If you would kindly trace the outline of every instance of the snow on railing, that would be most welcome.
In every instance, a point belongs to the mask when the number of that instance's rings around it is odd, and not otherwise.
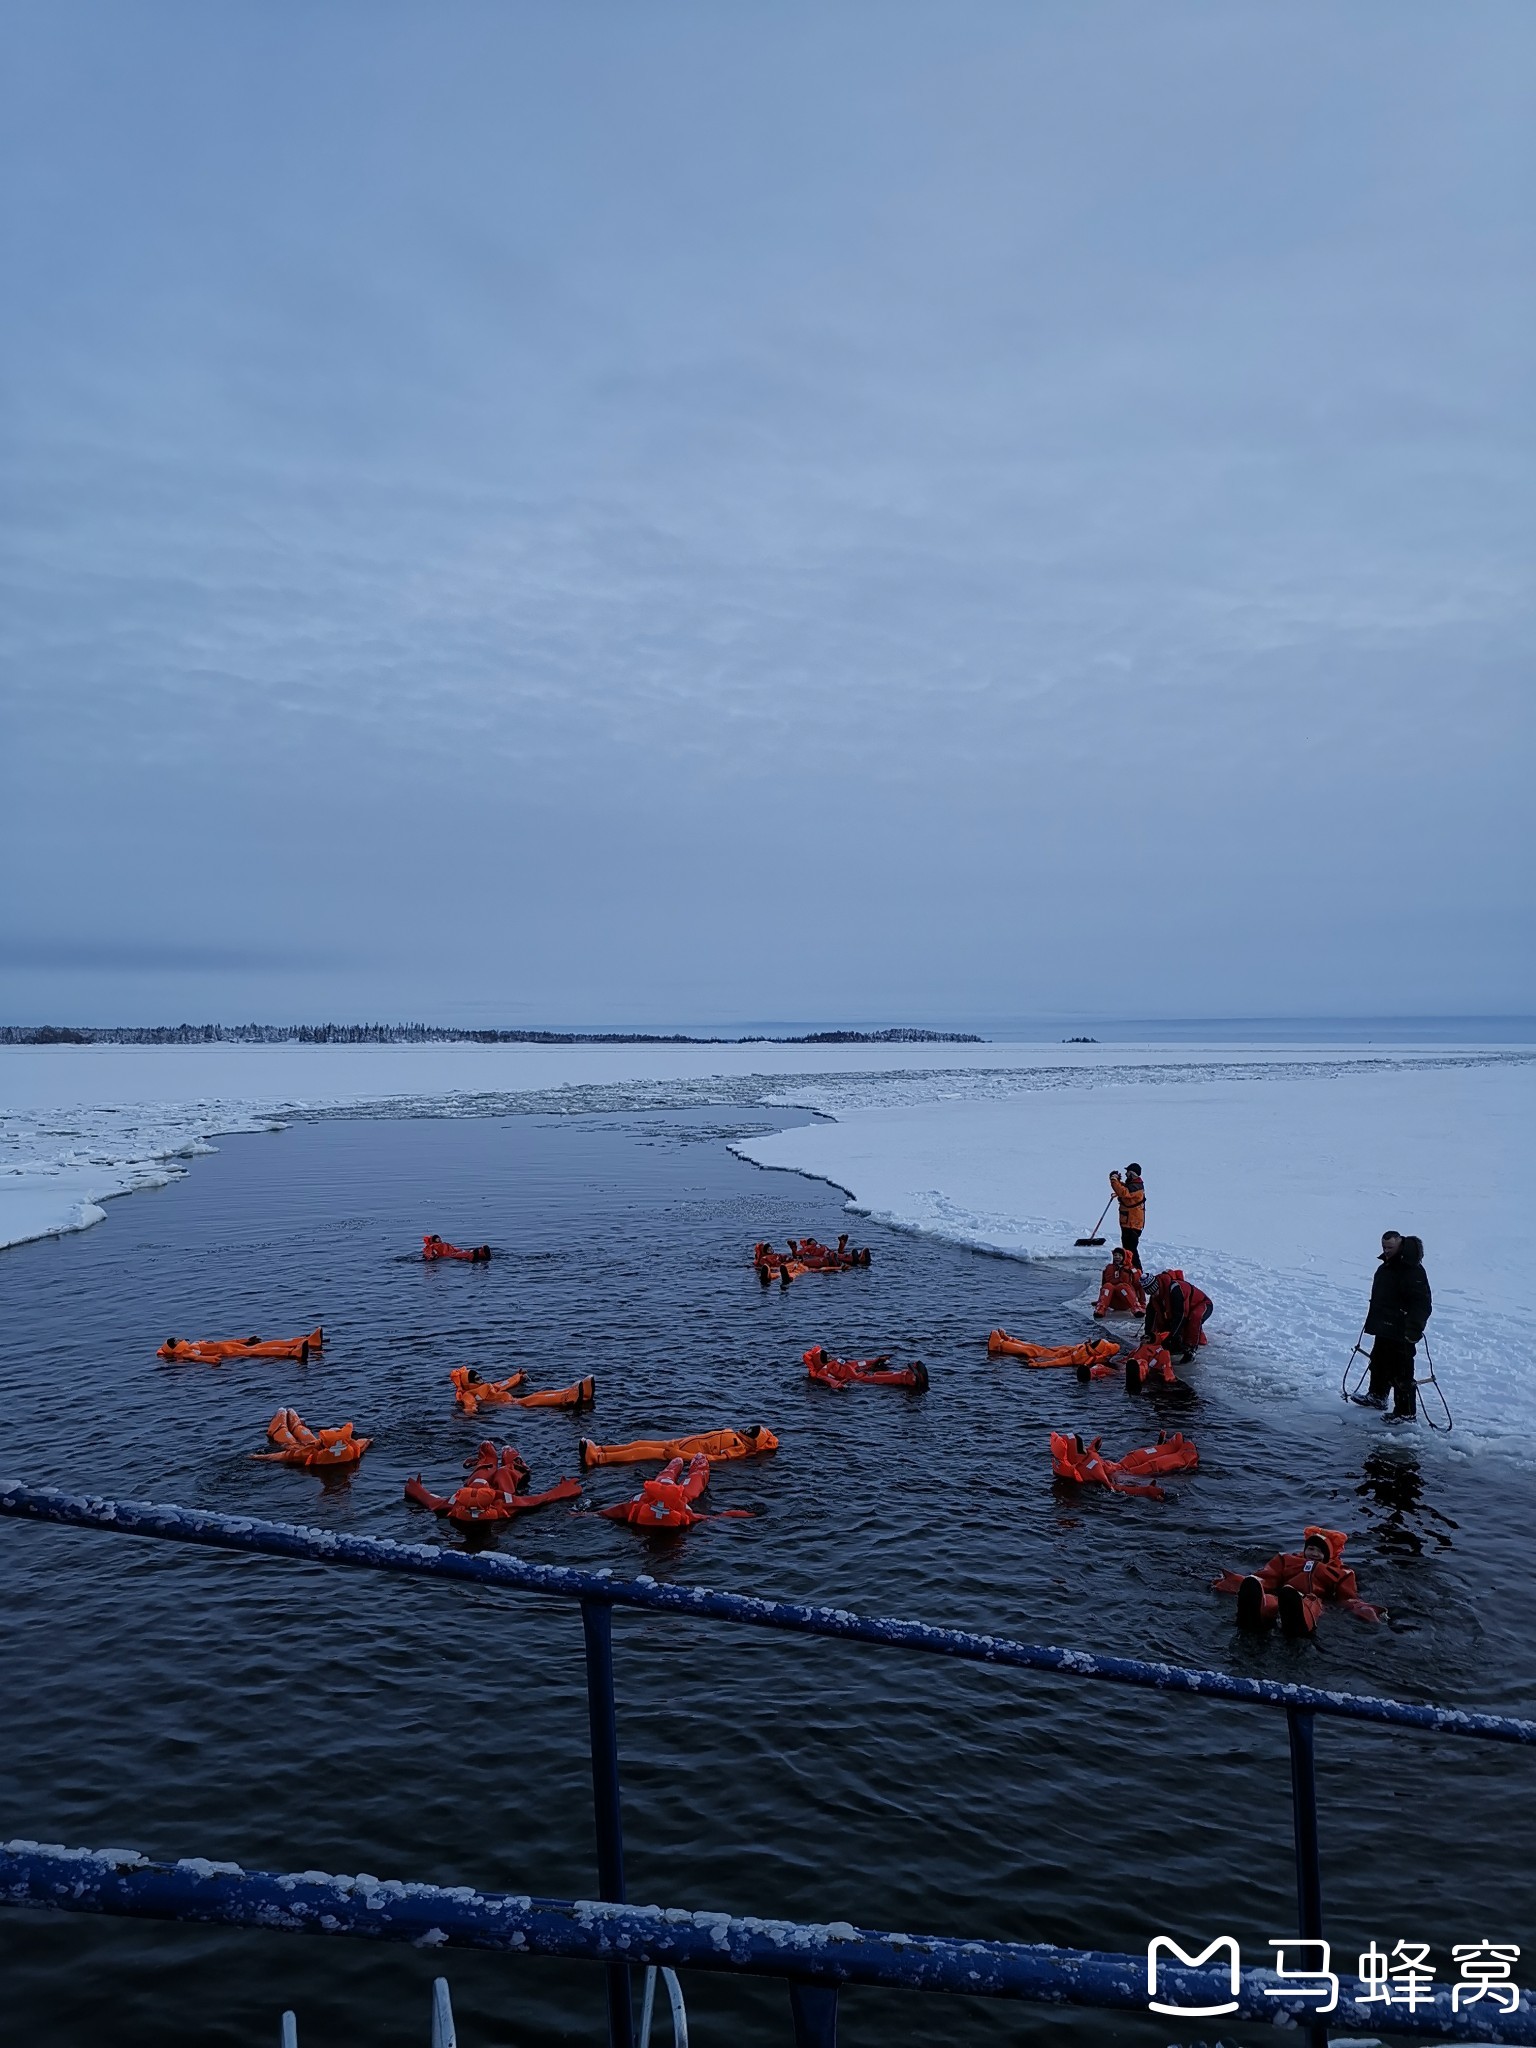
[[[1536,1744],[1536,1722],[1469,1710],[1408,1703],[936,1627],[929,1624],[560,1567],[503,1556],[335,1533],[169,1505],[86,1497],[9,1482],[0,1484],[0,1516],[565,1598],[579,1605],[584,1635],[600,1902],[563,1902],[314,1872],[276,1877],[194,1857],[167,1867],[131,1851],[72,1851],[17,1841],[0,1850],[0,1902],[580,1958],[607,1966],[610,2048],[633,2048],[632,1967],[742,1971],[787,1978],[797,2045],[835,2048],[838,1986],[854,1983],[1146,2011],[1149,1997],[1144,1959],[1049,1947],[862,1931],[845,1922],[824,1926],[626,1905],[613,1662],[612,1610],[631,1608],[881,1646],[1285,1711],[1289,1741],[1298,1932],[1305,1942],[1323,1942],[1315,1751],[1317,1715],[1522,1745]],[[1536,2014],[1527,1995],[1492,2020],[1457,2012],[1449,1989],[1392,2012],[1390,2031],[1536,2045]],[[1314,2048],[1327,2048],[1327,2024],[1311,1999],[1266,1972],[1247,1971],[1231,1988],[1243,2017],[1303,2022]],[[1219,1970],[1164,1970],[1158,1981],[1185,2003],[1224,2011]],[[1338,2009],[1368,2016],[1374,2002],[1342,1978]]]
[[[681,1614],[777,1630],[899,1647],[977,1662],[1230,1700],[1514,1743],[1536,1744],[1536,1722],[1463,1709],[1394,1701],[1165,1663],[1093,1653],[895,1618],[865,1616],[845,1609],[780,1601],[652,1580],[532,1563],[513,1557],[351,1535],[178,1506],[71,1495],[56,1489],[0,1481],[0,1515],[373,1570],[480,1584],[607,1605]]]
[[[670,1969],[753,1974],[824,1986],[863,1985],[1137,2011],[1147,2008],[1147,1957],[1039,1945],[872,1931],[841,1922],[818,1924],[597,1901],[569,1901],[316,1872],[276,1875],[193,1859],[166,1865],[122,1849],[93,1852],[15,1841],[0,1846],[0,1903],[397,1942],[430,1949],[464,1948]],[[1515,2012],[1454,2011],[1452,1990],[1443,1986],[1412,2009],[1392,2009],[1391,2030],[1461,2041],[1536,2042],[1536,2010],[1523,1995]],[[1236,2017],[1274,2021],[1285,2015],[1310,2025],[1316,2013],[1306,1991],[1266,1970],[1240,1972]],[[1164,1965],[1158,1989],[1180,2005],[1220,2004],[1229,1996],[1227,1969]],[[1370,2014],[1370,1984],[1341,1975],[1338,2008]]]

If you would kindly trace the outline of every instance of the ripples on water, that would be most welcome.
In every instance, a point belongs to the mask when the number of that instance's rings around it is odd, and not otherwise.
[[[459,1362],[553,1386],[596,1372],[595,1416],[516,1411],[497,1439],[518,1441],[540,1486],[575,1468],[574,1442],[766,1420],[783,1438],[777,1458],[716,1471],[711,1502],[766,1510],[658,1542],[555,1507],[517,1525],[518,1552],[1336,1686],[1530,1712],[1529,1482],[1511,1468],[1391,1434],[1356,1410],[1255,1405],[1215,1344],[1192,1371],[1203,1470],[1160,1503],[1070,1496],[1049,1482],[1050,1424],[1101,1432],[1115,1453],[1155,1435],[1156,1414],[1117,1389],[986,1360],[982,1339],[996,1322],[1046,1341],[1078,1335],[1061,1266],[1007,1262],[870,1226],[871,1270],[761,1291],[746,1260],[755,1236],[834,1235],[847,1221],[835,1190],[730,1158],[723,1139],[788,1118],[703,1110],[601,1117],[300,1124],[282,1135],[232,1140],[176,1187],[113,1204],[104,1227],[0,1259],[7,1471],[26,1478],[418,1540],[441,1540],[439,1525],[401,1500],[410,1472],[446,1491],[485,1428],[454,1416],[446,1375]],[[318,1867],[580,1897],[595,1890],[579,1621],[566,1606],[0,1524],[0,1654],[6,1675],[0,1833],[286,1868]],[[619,1613],[615,1620],[629,1889],[636,1900],[1138,1951],[1152,1932],[1241,1935],[1250,1961],[1294,1922],[1284,1726],[1277,1715]],[[358,1945],[14,1914],[0,1916],[0,1963],[17,2038],[53,2043],[165,2044],[271,2041],[286,2003],[309,2041],[423,2041],[432,1958]],[[1447,1977],[1451,1942],[1536,1937],[1530,1833],[1536,1763],[1527,1753],[1322,1726],[1324,1898],[1337,1947],[1429,1939]],[[1206,1581],[1224,1563],[1260,1562],[1315,1518],[1347,1528],[1365,1594],[1392,1607],[1396,1626],[1372,1631],[1334,1614],[1313,1643],[1244,1642]],[[600,2039],[601,1973],[459,1954],[448,1959],[465,2046]],[[1164,2023],[848,1993],[845,2040],[1165,2039]],[[350,1417],[378,1440],[349,1486],[250,1461],[279,1404],[322,1426]],[[326,1325],[324,1362],[167,1368],[152,1356],[164,1335],[284,1333]],[[692,1979],[695,2040],[752,2044],[788,2038],[782,1991]],[[808,1343],[928,1361],[931,1394],[810,1388],[798,1359]],[[409,1254],[424,1229],[497,1247],[488,1267],[427,1266]],[[589,1498],[627,1498],[643,1472],[597,1472]]]

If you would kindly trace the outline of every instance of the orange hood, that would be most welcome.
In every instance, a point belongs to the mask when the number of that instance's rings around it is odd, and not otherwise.
[[[1303,1540],[1310,1538],[1317,1538],[1323,1541],[1327,1548],[1330,1563],[1336,1566],[1340,1565],[1347,1538],[1344,1533],[1318,1526],[1309,1526],[1303,1530]]]

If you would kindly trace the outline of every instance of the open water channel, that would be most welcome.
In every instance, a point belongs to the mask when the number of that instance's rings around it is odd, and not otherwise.
[[[748,1259],[751,1241],[849,1227],[838,1191],[734,1159],[726,1141],[786,1116],[720,1109],[474,1119],[323,1119],[229,1141],[172,1188],[112,1203],[105,1226],[0,1256],[6,1475],[411,1540],[453,1540],[401,1494],[410,1473],[447,1492],[486,1428],[454,1414],[446,1374],[459,1362],[553,1387],[593,1371],[600,1399],[591,1417],[503,1410],[539,1487],[576,1470],[575,1443],[763,1420],[783,1439],[776,1457],[716,1470],[709,1502],[763,1512],[658,1540],[559,1506],[525,1518],[502,1544],[527,1555],[1372,1692],[1530,1713],[1536,1676],[1528,1474],[1333,1404],[1246,1403],[1218,1343],[1188,1370],[1201,1398],[1175,1420],[1199,1441],[1203,1467],[1158,1502],[1072,1495],[1050,1481],[1048,1428],[1082,1428],[1117,1453],[1156,1434],[1157,1414],[1119,1389],[986,1358],[991,1325],[1054,1342],[1084,1335],[1061,1264],[1006,1261],[853,1221],[872,1268],[762,1291]],[[579,1616],[567,1606],[6,1522],[0,1525],[0,1835],[583,1898],[596,1891]],[[1250,1963],[1294,1924],[1285,1728],[1277,1713],[620,1613],[615,1628],[630,1898],[643,1902],[1136,1951],[1155,1933],[1240,1936]],[[302,2042],[423,2043],[436,1957],[358,1944],[0,1913],[7,2037],[39,2044],[275,2043],[280,2009],[296,2008]],[[1536,1966],[1536,1756],[1324,1723],[1319,1730],[1325,1901],[1338,1952],[1427,1940],[1446,1979],[1452,1942],[1518,1941]],[[1244,1641],[1208,1579],[1224,1564],[1259,1563],[1315,1519],[1347,1529],[1364,1593],[1393,1611],[1380,1629],[1332,1613],[1313,1643]],[[446,1959],[465,2048],[602,2039],[601,1971],[456,1953]],[[1166,2040],[1166,2022],[850,1992],[842,2002],[845,2041]],[[251,1461],[279,1405],[320,1426],[352,1418],[376,1443],[350,1484]],[[789,2037],[782,1989],[696,1977],[687,1984],[695,2043],[778,2044]],[[165,1335],[294,1334],[324,1323],[323,1360],[168,1368],[153,1355]],[[929,1394],[809,1386],[799,1356],[815,1340],[842,1354],[924,1358]],[[488,1266],[421,1263],[423,1230],[496,1248]],[[627,1498],[643,1472],[592,1474],[591,1501]]]

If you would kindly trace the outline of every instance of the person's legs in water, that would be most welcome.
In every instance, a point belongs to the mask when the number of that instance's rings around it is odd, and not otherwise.
[[[1270,1617],[1265,1613],[1266,1601],[1265,1590],[1261,1581],[1256,1575],[1250,1575],[1243,1580],[1237,1595],[1237,1621],[1240,1628],[1251,1629],[1261,1627]]]
[[[1277,1595],[1280,1627],[1284,1634],[1291,1637],[1300,1637],[1312,1633],[1320,1606],[1319,1602],[1302,1594],[1300,1590],[1292,1586],[1281,1586]]]

